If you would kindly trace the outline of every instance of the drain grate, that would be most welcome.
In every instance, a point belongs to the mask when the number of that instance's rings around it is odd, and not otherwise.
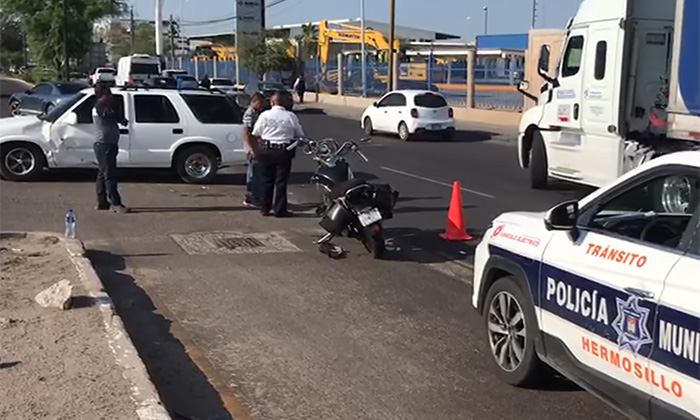
[[[219,247],[228,249],[233,250],[237,248],[246,247],[262,247],[266,245],[259,240],[255,238],[251,237],[240,237],[238,238],[215,238],[214,241]]]
[[[188,255],[223,254],[239,254],[293,252],[301,252],[298,248],[280,234],[275,232],[269,233],[214,232],[199,232],[195,233],[182,235],[175,234],[170,236]]]

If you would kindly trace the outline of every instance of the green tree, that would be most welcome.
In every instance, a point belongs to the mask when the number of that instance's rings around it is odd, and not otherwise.
[[[18,68],[24,66],[24,45],[23,36],[20,23],[16,20],[2,16],[0,19],[0,65],[7,68],[12,67]]]
[[[29,46],[37,60],[42,64],[58,69],[62,68],[67,61],[82,59],[88,51],[91,41],[93,30],[92,26],[95,21],[106,16],[117,15],[123,12],[122,3],[118,0],[0,0],[0,9],[4,15],[17,19],[21,22],[22,28],[27,35]],[[64,51],[64,34],[67,38],[67,57]]]
[[[106,41],[109,46],[109,53],[112,60],[117,60],[122,57],[132,54],[131,38],[130,29],[121,23],[117,22],[113,22],[108,29],[106,33]],[[134,25],[134,39],[133,54],[155,54],[155,33],[154,24],[147,22],[136,22]]]
[[[289,53],[291,49],[291,43],[287,40],[270,40],[269,42],[264,39],[259,39],[243,41],[240,53],[241,64],[246,68],[253,72],[261,79],[266,73],[274,71],[285,71],[294,69],[295,64],[295,60]]]
[[[301,51],[299,55],[302,60],[310,58],[316,57],[318,48],[318,28],[311,23],[302,26],[302,33],[297,39]]]

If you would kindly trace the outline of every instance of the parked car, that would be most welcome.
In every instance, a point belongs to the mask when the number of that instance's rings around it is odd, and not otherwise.
[[[84,83],[74,82],[43,82],[24,92],[11,95],[9,100],[9,104],[12,115],[31,114],[39,115],[48,113],[61,102],[70,98],[78,92],[88,86]]]
[[[562,202],[546,212],[513,211],[501,214],[490,224],[476,250],[474,259],[472,303],[482,317],[481,328],[484,332],[483,355],[497,376],[506,383],[517,386],[547,386],[543,381],[552,378],[550,367],[634,419],[700,419],[700,385],[698,364],[700,360],[700,281],[700,236],[697,231],[700,214],[700,150],[664,155],[644,164],[578,201]]]
[[[133,55],[120,58],[117,66],[116,85],[121,86],[142,83],[147,79],[152,77],[156,77],[160,75],[161,62],[158,57],[142,54],[135,54]]]
[[[173,78],[178,75],[186,75],[190,74],[186,71],[181,69],[167,69],[162,71],[161,75],[164,77],[173,77]]]
[[[108,67],[98,67],[89,77],[89,84],[94,85],[98,82],[103,82],[113,84],[115,83],[116,69]]]
[[[453,117],[453,110],[447,103],[444,97],[438,93],[425,90],[396,90],[388,93],[368,107],[363,112],[360,123],[365,132],[370,135],[376,131],[397,134],[402,140],[407,141],[413,136],[421,134],[437,134],[444,140],[450,140],[455,130],[455,125]]]
[[[246,161],[246,153],[243,142],[242,110],[227,95],[201,90],[182,91],[167,89],[133,87],[128,89],[113,88],[113,93],[129,124],[120,130],[121,137],[118,161],[120,167],[159,168],[173,168],[183,181],[190,183],[208,183],[214,179],[220,167]],[[95,101],[94,89],[85,89],[60,103],[45,116],[21,116],[3,120],[0,126],[0,176],[6,180],[21,181],[34,179],[46,168],[76,168],[96,166],[93,145],[96,135],[92,119],[92,111]]]
[[[173,77],[177,84],[179,81],[179,86],[183,89],[199,89],[199,84],[195,77],[187,74],[183,75],[182,74],[178,74]]]
[[[236,86],[232,80],[224,78],[211,78],[211,89],[218,89],[227,93],[236,90]]]

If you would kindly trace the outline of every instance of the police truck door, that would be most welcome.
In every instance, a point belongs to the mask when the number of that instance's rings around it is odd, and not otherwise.
[[[631,179],[619,189],[599,198],[584,209],[579,219],[578,237],[568,232],[556,232],[545,250],[540,278],[540,299],[542,307],[542,332],[555,338],[565,347],[551,357],[563,364],[578,366],[577,374],[595,387],[604,386],[607,394],[614,388],[614,395],[625,395],[632,399],[627,402],[647,419],[649,412],[649,399],[655,387],[673,388],[673,376],[649,363],[649,357],[655,344],[655,317],[665,278],[680,258],[677,238],[669,237],[672,231],[660,228],[673,220],[675,209],[664,210],[663,185],[676,175],[659,170]],[[547,346],[548,355],[555,347]]]

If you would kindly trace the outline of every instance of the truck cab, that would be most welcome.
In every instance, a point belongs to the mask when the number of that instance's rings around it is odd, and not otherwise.
[[[680,58],[680,40],[674,39],[679,32],[676,14],[689,15],[700,0],[679,0],[678,13],[675,0],[661,2],[653,0],[584,0],[575,16],[569,21],[559,63],[554,69],[549,68],[550,47],[543,45],[539,56],[538,73],[545,82],[535,106],[523,114],[519,129],[518,152],[521,167],[529,169],[532,188],[545,188],[550,178],[599,187],[606,184],[645,161],[662,154],[692,146],[668,139],[669,88],[680,81],[673,71]],[[693,51],[682,53],[684,57],[690,57],[692,62],[686,66],[697,67],[697,36]],[[696,87],[699,73],[696,67],[695,79]],[[693,27],[698,28],[697,12]],[[520,87],[527,90],[528,80]]]

